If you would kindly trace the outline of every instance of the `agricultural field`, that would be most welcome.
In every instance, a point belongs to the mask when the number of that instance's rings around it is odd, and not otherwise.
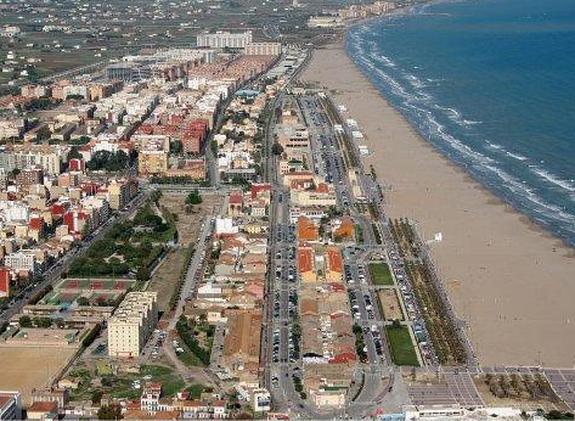
[[[404,317],[397,294],[396,290],[393,288],[386,288],[378,291],[378,297],[381,307],[382,312],[385,319],[389,321],[396,320],[404,321]]]
[[[392,359],[396,365],[419,366],[417,355],[407,326],[386,326],[385,330],[389,345]]]
[[[77,350],[73,348],[45,347],[0,347],[0,359],[3,365],[2,372],[0,376],[0,390],[18,390],[22,393],[24,402],[29,402],[32,389],[42,387],[48,386],[53,379],[68,362]]]
[[[371,278],[374,285],[394,285],[394,281],[391,272],[387,263],[381,262],[372,262],[368,265]]]

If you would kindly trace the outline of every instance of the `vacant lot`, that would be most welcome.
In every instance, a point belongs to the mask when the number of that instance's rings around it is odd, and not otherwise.
[[[409,332],[408,327],[404,326],[398,327],[387,326],[385,329],[390,347],[391,355],[393,362],[397,365],[419,366],[417,356]]]
[[[164,213],[168,212],[173,215],[177,231],[177,236],[179,248],[170,251],[152,277],[149,285],[148,290],[158,292],[158,304],[160,311],[168,311],[171,298],[175,290],[184,266],[189,255],[189,247],[195,245],[201,225],[212,212],[214,206],[219,207],[221,203],[221,197],[217,195],[202,195],[203,203],[189,207],[186,203],[186,194],[170,194],[164,193],[159,201],[160,206]]]
[[[158,307],[161,312],[169,310],[170,299],[175,290],[180,274],[185,263],[187,253],[185,248],[178,248],[180,249],[171,250],[153,275],[147,291],[158,292]]]
[[[23,396],[24,402],[28,402],[30,398],[31,389],[48,386],[54,378],[74,354],[77,349],[66,348],[46,347],[42,348],[22,347],[0,347],[0,360],[3,366],[0,376],[0,390],[19,390]]]
[[[186,194],[177,194],[163,193],[159,203],[162,209],[166,209],[171,213],[176,215],[176,226],[178,233],[178,243],[185,246],[196,241],[197,235],[199,233],[201,224],[207,215],[211,216],[212,210],[215,205],[218,210],[222,199],[219,195],[211,194],[202,194],[202,203],[198,205],[187,206],[185,202],[186,198]]]
[[[389,267],[387,263],[381,262],[374,262],[369,264],[369,270],[373,284],[376,285],[393,285],[394,283]]]
[[[123,399],[138,399],[142,392],[140,388],[134,386],[134,381],[138,381],[142,386],[146,381],[159,382],[162,384],[162,394],[169,398],[174,395],[185,387],[185,382],[182,377],[170,368],[158,365],[144,365],[140,367],[139,373],[123,373],[115,375],[109,372],[105,374],[102,371],[98,372],[92,368],[82,367],[78,367],[70,371],[69,376],[74,378],[80,382],[79,388],[72,391],[72,398],[81,400],[90,399],[93,393],[97,390],[109,395],[114,398]],[[91,383],[95,377],[100,385],[95,386]]]
[[[403,314],[397,295],[396,290],[391,288],[386,288],[388,289],[383,289],[378,292],[378,297],[380,301],[383,315],[386,320],[403,320],[404,318]]]

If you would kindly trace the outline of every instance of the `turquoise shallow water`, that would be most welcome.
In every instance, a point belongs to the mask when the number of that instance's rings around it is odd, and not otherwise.
[[[385,96],[434,146],[500,197],[571,244],[575,246],[575,0],[466,0],[468,1],[438,3],[414,8],[411,14],[368,22],[354,27],[349,31],[346,46],[349,55]]]

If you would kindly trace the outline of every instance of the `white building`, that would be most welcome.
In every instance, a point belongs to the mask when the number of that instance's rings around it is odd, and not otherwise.
[[[244,55],[264,55],[277,56],[281,55],[282,49],[281,43],[275,42],[257,42],[255,43],[251,43],[246,46],[244,50]]]
[[[234,226],[233,219],[231,218],[217,218],[215,222],[215,232],[216,236],[221,235],[229,235],[238,234],[239,230],[238,226]]]
[[[271,409],[271,396],[268,390],[262,388],[260,389],[254,389],[252,396],[252,404],[254,412],[269,412]]]
[[[9,38],[13,38],[17,37],[21,35],[21,29],[17,26],[6,26],[0,29],[0,37]]]
[[[343,26],[343,20],[338,16],[311,16],[308,21],[308,27],[313,28],[331,28]]]
[[[157,293],[153,292],[130,292],[126,296],[113,315],[108,321],[108,354],[112,357],[135,357],[139,355],[149,336],[152,332],[158,320]]]
[[[33,251],[19,251],[14,253],[11,253],[5,256],[5,265],[13,271],[16,272],[28,272],[35,273],[38,269],[35,255]]]
[[[197,47],[222,48],[235,48],[237,49],[244,48],[252,42],[252,35],[251,31],[241,33],[219,32],[211,34],[201,34],[197,36]]]

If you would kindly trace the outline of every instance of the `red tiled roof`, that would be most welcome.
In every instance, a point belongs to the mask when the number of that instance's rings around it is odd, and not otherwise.
[[[308,272],[313,270],[314,266],[314,251],[310,248],[305,248],[299,247],[297,253],[298,251],[298,269],[300,273]]]
[[[27,411],[30,412],[57,412],[58,406],[57,402],[53,401],[38,401],[36,402],[35,402],[29,407]]]
[[[342,273],[343,269],[343,261],[340,250],[336,247],[330,247],[327,251],[328,264],[329,270]]]
[[[338,364],[345,363],[351,361],[355,361],[356,357],[355,353],[351,352],[346,352],[344,353],[338,354],[333,357],[333,358],[329,360],[329,364]]]
[[[319,234],[319,230],[312,221],[305,217],[299,217],[297,222],[298,236],[299,241],[317,241]]]

